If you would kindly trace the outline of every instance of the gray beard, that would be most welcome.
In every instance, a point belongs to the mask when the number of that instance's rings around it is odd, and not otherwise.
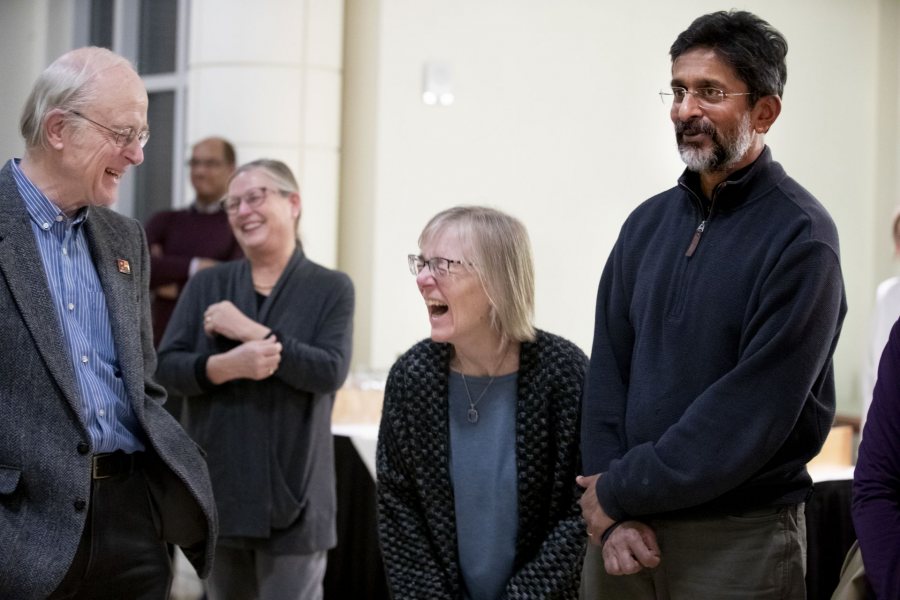
[[[713,146],[707,149],[688,144],[679,144],[678,150],[683,161],[689,170],[701,173],[708,172],[725,171],[730,169],[744,157],[749,149],[752,142],[752,132],[749,113],[745,113],[738,130],[738,134],[734,139],[721,142],[719,134],[712,137]]]

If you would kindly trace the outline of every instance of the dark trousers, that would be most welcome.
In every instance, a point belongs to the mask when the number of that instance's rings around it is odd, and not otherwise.
[[[143,470],[140,465],[110,477],[93,480],[86,525],[76,554],[63,580],[50,597],[51,600],[102,600],[106,599],[165,600],[168,596],[173,573],[166,545],[158,536]]]

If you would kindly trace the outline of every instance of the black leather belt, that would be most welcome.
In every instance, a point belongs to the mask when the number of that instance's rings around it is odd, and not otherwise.
[[[130,474],[141,467],[143,463],[144,452],[136,452],[129,454],[121,450],[117,450],[116,452],[97,454],[92,457],[92,479],[103,479]]]

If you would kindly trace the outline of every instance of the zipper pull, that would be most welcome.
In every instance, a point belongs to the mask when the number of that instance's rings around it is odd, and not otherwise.
[[[707,221],[704,219],[698,226],[695,231],[689,246],[685,254],[686,257],[691,257],[694,253],[699,243],[702,234],[705,229],[706,223]]]

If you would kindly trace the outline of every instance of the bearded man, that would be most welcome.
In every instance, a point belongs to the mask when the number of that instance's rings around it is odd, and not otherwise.
[[[787,43],[779,32],[752,13],[733,11],[708,14],[696,19],[671,45],[672,83],[660,95],[670,103],[678,149],[687,168],[675,187],[644,202],[627,218],[602,274],[597,298],[594,340],[583,408],[582,443],[584,473],[577,481],[585,488],[581,503],[590,542],[583,584],[584,598],[759,599],[805,598],[805,538],[804,503],[813,485],[805,465],[820,449],[831,425],[836,401],[832,358],[846,310],[836,227],[823,206],[776,163],[763,139],[781,113]]]

